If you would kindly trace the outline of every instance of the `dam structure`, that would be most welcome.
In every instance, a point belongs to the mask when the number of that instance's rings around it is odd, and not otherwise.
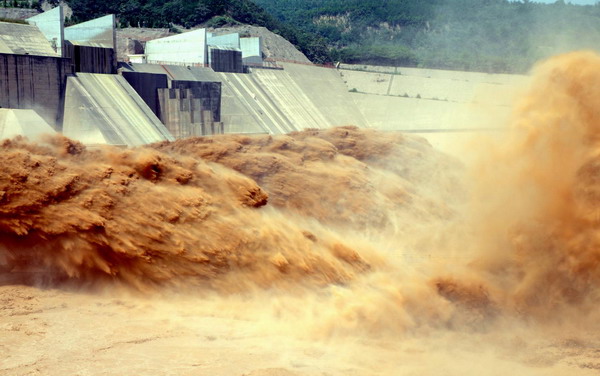
[[[56,132],[89,145],[103,144],[133,146],[179,138],[225,133],[258,134],[281,134],[311,128],[323,129],[340,125],[367,126],[335,69],[300,63],[268,61],[263,57],[261,37],[241,37],[239,33],[221,34],[200,29],[147,41],[143,54],[133,55],[123,62],[116,62],[115,16],[109,15],[65,28],[63,10],[59,6],[51,10],[28,18],[29,25],[0,22],[0,72],[6,72],[0,83],[3,108],[34,111]],[[15,71],[24,73],[15,77]]]
[[[266,45],[263,37],[244,32],[198,29],[137,43],[142,49],[117,61],[117,37],[115,15],[108,15],[65,28],[63,9],[59,6],[46,12],[27,18],[28,25],[0,21],[0,106],[5,109],[34,111],[50,128],[84,144],[134,146],[189,137],[227,133],[246,134],[283,134],[306,129],[321,129],[349,125],[395,131],[419,133],[431,140],[437,137],[452,138],[451,134],[496,129],[490,118],[506,123],[516,92],[528,81],[526,76],[457,72],[397,67],[380,67],[351,65],[319,66],[310,63],[274,58],[266,54],[274,48]]]
[[[0,22],[0,107],[11,111],[3,115],[3,136],[19,134],[29,136],[46,131],[62,133],[68,137],[90,144],[109,144],[133,146],[173,139],[159,119],[146,108],[144,103],[124,79],[116,74],[115,43],[115,20],[113,15],[64,28],[64,12],[58,7],[49,11],[29,18],[27,24]],[[39,117],[45,122],[34,129],[31,124]],[[9,126],[11,119],[17,124]]]
[[[367,125],[353,102],[335,69],[306,64],[271,61],[262,58],[262,42],[260,37],[240,37],[239,32],[220,35],[207,32],[204,28],[146,42],[146,53],[129,57],[129,62],[120,64],[122,72],[154,74],[162,82],[166,79],[169,84],[180,82],[210,82],[221,83],[221,103],[219,116],[214,112],[215,120],[221,123],[225,133],[258,133],[279,134],[311,128],[327,128],[340,125]],[[178,94],[171,92],[171,100]]]
[[[209,67],[128,63],[123,66],[124,71],[162,75],[169,83],[183,81],[218,82],[221,86],[221,101],[220,120],[223,124],[225,133],[240,133],[251,134],[256,133],[281,134],[311,128],[328,128],[341,125],[352,125],[365,126],[365,121],[355,106],[342,80],[334,69],[288,63],[280,63],[281,69],[250,68],[250,73],[238,73],[216,72]]]

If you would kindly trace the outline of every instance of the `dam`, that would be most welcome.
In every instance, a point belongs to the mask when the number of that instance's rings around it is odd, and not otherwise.
[[[6,73],[1,86],[3,108],[36,111],[56,132],[89,145],[104,144],[134,146],[186,137],[216,134],[282,134],[309,129],[323,129],[347,125],[390,131],[418,133],[434,142],[438,139],[450,140],[470,133],[495,129],[509,117],[512,100],[529,80],[526,76],[461,72],[399,67],[380,67],[361,65],[318,66],[311,63],[266,57],[264,52],[274,48],[265,44],[260,37],[243,37],[233,31],[222,35],[202,29],[145,41],[145,52],[117,58],[117,36],[114,16],[110,15],[65,28],[61,6],[28,19],[29,25],[0,23],[3,42],[0,59]],[[15,71],[26,69],[22,75],[10,76]],[[497,124],[490,123],[489,118],[497,120]]]

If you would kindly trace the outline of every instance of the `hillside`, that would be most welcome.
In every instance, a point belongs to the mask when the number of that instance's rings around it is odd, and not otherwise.
[[[526,73],[535,62],[553,55],[578,49],[597,49],[600,44],[600,6],[574,6],[559,0],[553,4],[541,4],[528,1],[488,0],[391,0],[382,2],[377,0],[207,0],[109,0],[102,2],[91,0],[66,0],[74,11],[68,22],[80,22],[109,13],[117,14],[120,28],[164,28],[175,32],[194,27],[215,27],[248,25],[266,28],[289,41],[313,62],[320,63],[339,61],[343,63],[417,67],[497,73]],[[55,3],[59,0],[48,0]]]
[[[367,63],[379,65],[399,65],[503,73],[522,73],[527,71],[535,61],[555,54],[577,49],[597,49],[600,44],[600,6],[573,6],[560,0],[553,4],[540,4],[527,1],[519,2],[500,0],[392,0],[383,2],[376,0],[254,0],[278,18],[307,32],[315,33],[326,39],[333,59],[349,63]]]
[[[287,40],[279,35],[268,30],[267,28],[247,25],[237,25],[233,26],[216,28],[210,28],[208,31],[212,32],[218,35],[232,33],[238,33],[241,35],[252,37],[260,37],[262,40],[262,53],[265,58],[288,61],[292,61],[304,63],[310,63],[310,61],[304,54],[300,52]]]

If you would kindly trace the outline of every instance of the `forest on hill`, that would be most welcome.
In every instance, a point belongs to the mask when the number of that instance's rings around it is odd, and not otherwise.
[[[551,55],[575,49],[600,49],[600,6],[582,6],[572,5],[560,0],[551,5],[526,1],[486,0],[254,0],[280,20],[307,32],[314,33],[326,39],[332,59],[352,63],[367,63],[383,65],[406,65],[476,71],[521,73],[527,71],[534,62]]]
[[[553,4],[541,4],[528,1],[486,0],[159,0],[66,0],[74,12],[72,22],[79,22],[109,13],[117,13],[120,26],[168,27],[175,25],[189,27],[200,25],[211,26],[240,23],[263,26],[289,40],[316,64],[335,61],[381,65],[401,65],[489,72],[524,73],[537,61],[554,54],[575,49],[600,49],[600,5],[590,6],[571,5],[560,0]]]

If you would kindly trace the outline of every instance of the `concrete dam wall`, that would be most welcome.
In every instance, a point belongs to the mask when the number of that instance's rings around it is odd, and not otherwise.
[[[0,108],[25,109],[35,109],[49,125],[61,124],[64,92],[66,85],[66,76],[72,73],[71,65],[68,59],[64,59],[57,57],[8,54],[0,53],[0,103]]]
[[[469,147],[480,137],[499,137],[511,118],[514,104],[531,79],[527,76],[398,67],[384,67],[341,64],[338,72],[357,107],[367,121],[367,126],[381,130],[410,132],[421,135],[437,148],[446,152],[460,156],[464,147]]]
[[[160,141],[174,139],[165,127],[136,92],[123,77],[117,75],[82,73],[76,75],[68,77],[65,104],[65,112],[63,128],[64,135],[87,144],[104,144],[137,146]]]
[[[168,65],[130,64],[132,71],[160,74],[167,74],[169,81],[198,81],[221,82],[221,120],[224,124],[225,133],[258,133],[281,134],[311,128],[327,128],[340,125],[349,125],[366,126],[363,116],[357,109],[338,73],[333,69],[301,64],[282,63],[283,69],[252,69],[248,74],[232,73],[218,73],[209,68]]]
[[[339,73],[358,108],[366,119],[370,127],[386,130],[419,131],[450,131],[476,129],[490,129],[506,123],[511,114],[513,103],[521,91],[529,83],[529,77],[520,75],[496,74],[397,67],[352,66],[342,65]]]

